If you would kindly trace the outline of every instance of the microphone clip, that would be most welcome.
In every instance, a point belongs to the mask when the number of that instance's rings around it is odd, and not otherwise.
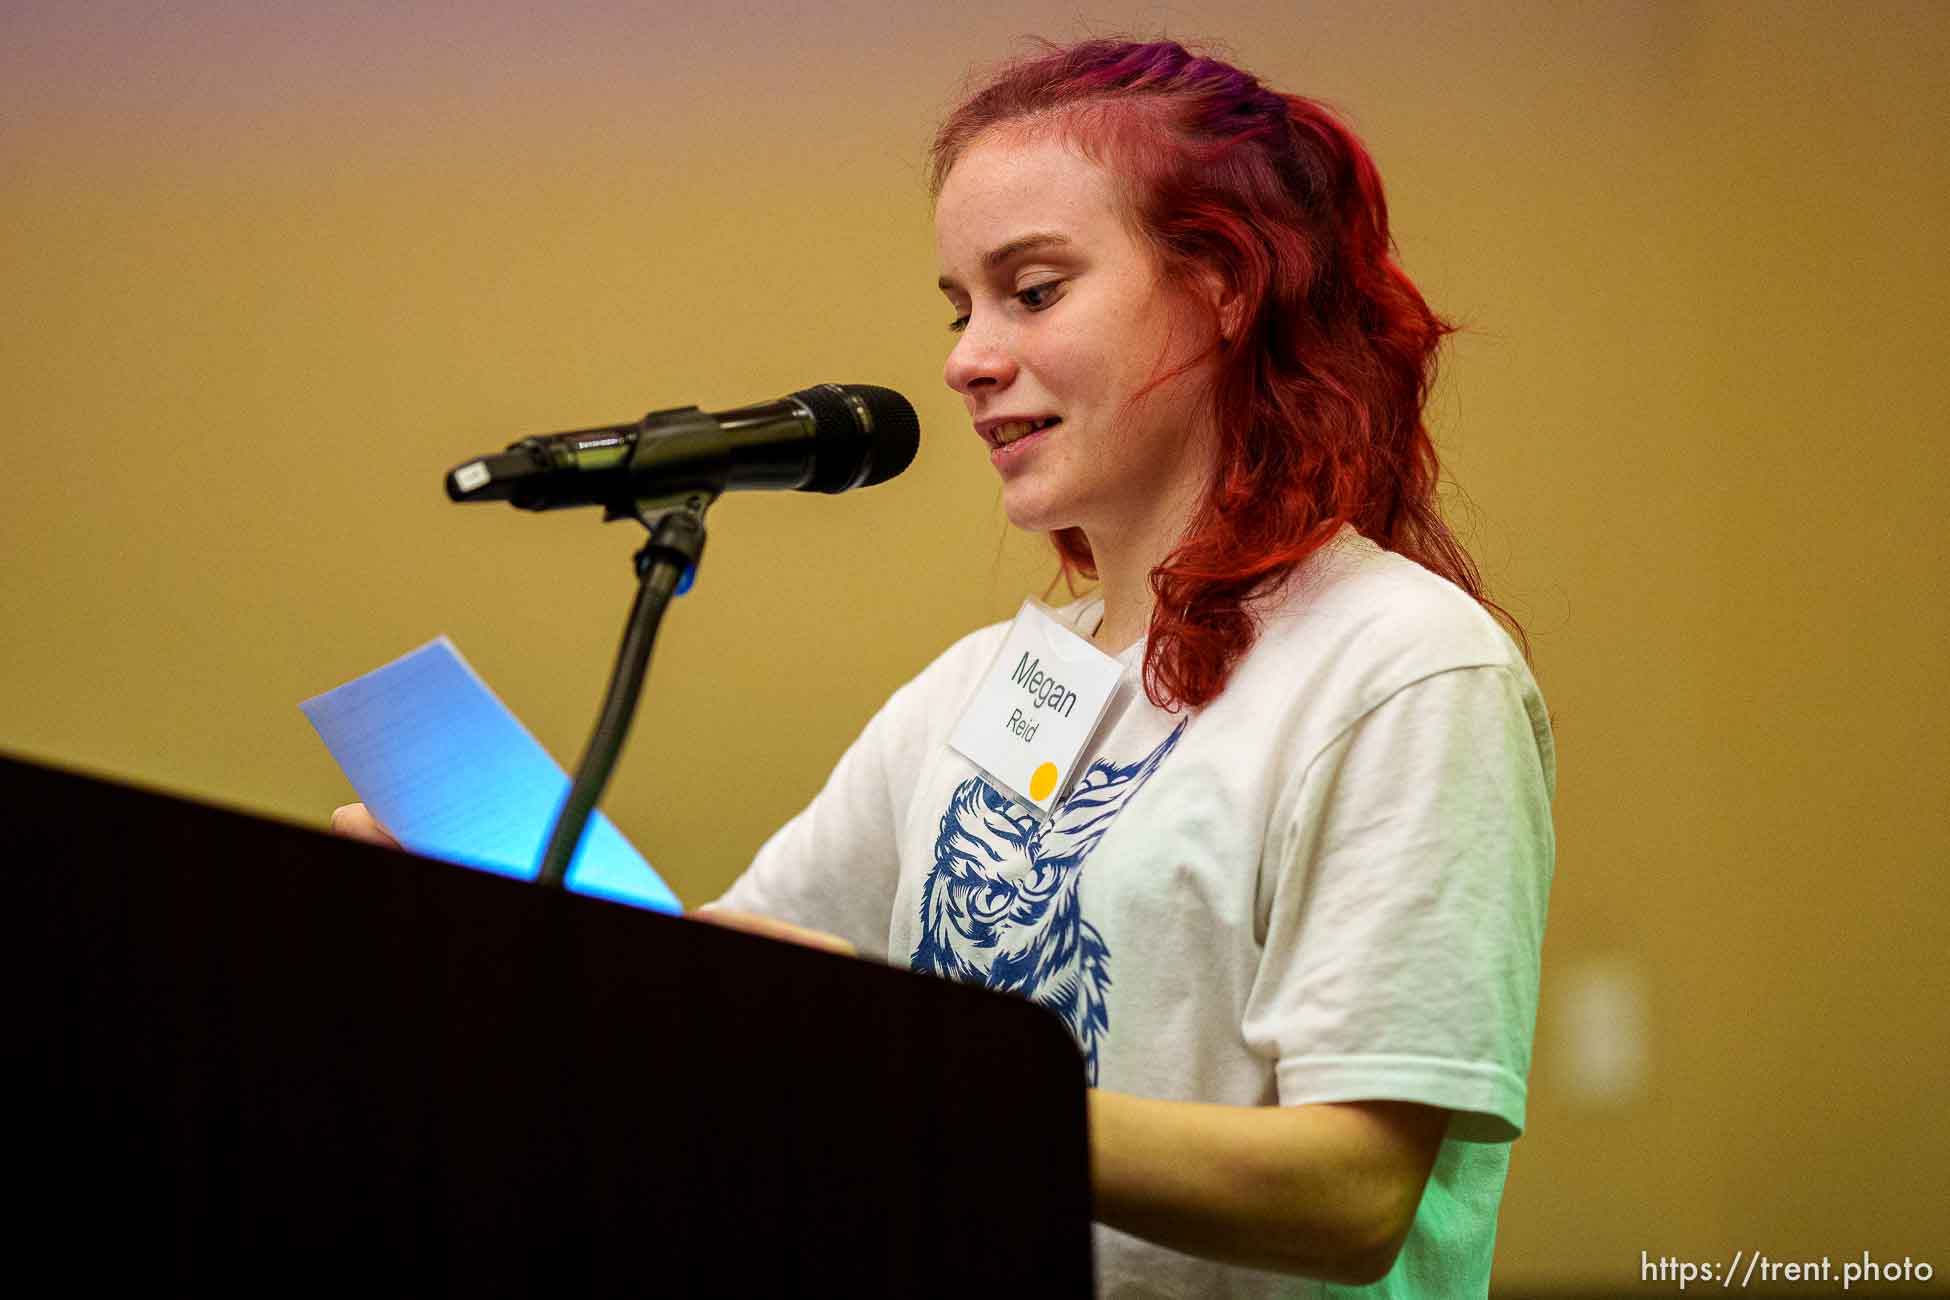
[[[607,511],[604,522],[634,516],[646,529],[650,536],[634,557],[635,571],[640,581],[647,579],[652,565],[661,558],[681,565],[673,594],[680,596],[691,590],[706,538],[704,515],[717,493],[694,492],[639,501],[629,512]]]
[[[734,465],[716,420],[695,405],[650,412],[636,425],[636,437],[621,480],[624,492],[604,503],[605,522],[634,517],[656,532],[652,520],[673,507],[687,509],[699,516],[727,489]],[[637,485],[656,484],[654,497],[636,496]]]

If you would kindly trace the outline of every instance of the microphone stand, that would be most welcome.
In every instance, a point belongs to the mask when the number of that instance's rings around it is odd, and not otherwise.
[[[628,510],[611,507],[608,518],[636,517],[649,531],[649,539],[633,558],[639,585],[595,728],[578,764],[571,788],[553,826],[536,881],[545,888],[564,889],[569,864],[581,839],[589,817],[608,782],[632,722],[658,627],[671,597],[689,589],[705,540],[704,513],[718,493],[699,490],[677,497],[636,503]]]

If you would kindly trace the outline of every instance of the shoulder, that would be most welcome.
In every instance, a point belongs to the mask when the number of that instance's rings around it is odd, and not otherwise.
[[[994,659],[1008,636],[1014,620],[1004,620],[989,624],[962,636],[943,651],[903,688],[933,699],[942,692],[968,694],[976,680]],[[1101,599],[1087,598],[1048,610],[1060,622],[1083,635],[1092,628],[1101,609]]]
[[[1507,632],[1473,597],[1415,562],[1346,530],[1258,603],[1259,634],[1243,668],[1283,675],[1301,668],[1330,669],[1385,694],[1434,673],[1469,667],[1525,668],[1523,657]]]
[[[1523,658],[1508,634],[1475,598],[1419,564],[1347,530],[1293,575],[1262,607],[1262,636],[1268,647],[1326,645],[1372,662],[1380,670],[1411,677],[1460,667],[1521,665]]]
[[[960,637],[940,653],[902,689],[931,695],[969,684],[995,656],[1006,637],[1009,623],[997,622],[974,630]]]
[[[910,743],[932,744],[944,741],[965,709],[1008,638],[1014,619],[990,623],[958,638],[890,696],[870,727],[883,733],[901,736]],[[1058,621],[1085,635],[1094,626],[1101,609],[1101,600],[1084,598],[1049,611]]]
[[[1313,742],[1323,742],[1403,692],[1444,677],[1519,704],[1541,744],[1548,744],[1548,722],[1541,695],[1520,650],[1502,626],[1470,595],[1418,564],[1346,530],[1258,604],[1259,636],[1213,709],[1227,711],[1271,709],[1306,718]]]
[[[907,734],[925,733],[929,739],[945,734],[976,688],[983,673],[993,661],[1007,637],[1010,623],[998,622],[975,629],[952,642],[914,676],[895,691],[882,708],[875,722]]]

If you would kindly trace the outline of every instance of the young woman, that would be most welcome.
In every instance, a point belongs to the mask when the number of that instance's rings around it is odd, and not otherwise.
[[[940,279],[957,334],[945,371],[998,475],[1011,522],[1051,534],[1064,568],[1099,585],[1057,616],[1115,660],[1122,681],[1048,817],[1033,816],[948,742],[1009,629],[991,626],[962,640],[887,701],[808,808],[773,837],[707,917],[1009,990],[1045,1003],[1069,1023],[1089,1070],[1100,1284],[1104,1295],[1324,1295],[1355,1284],[1392,1297],[1484,1295],[1509,1143],[1522,1127],[1552,839],[1553,752],[1544,706],[1521,653],[1488,612],[1474,569],[1436,512],[1436,459],[1421,415],[1444,326],[1392,258],[1382,189],[1369,155],[1331,111],[1169,43],[1087,42],[1010,65],[948,118],[933,150]]]
[[[772,917],[916,968],[1009,989],[1048,1004],[1070,1023],[1089,1068],[1100,1278],[1105,1295],[1322,1295],[1285,1273],[1416,1296],[1484,1295],[1509,1142],[1521,1131],[1552,843],[1553,750],[1544,705],[1522,655],[1488,612],[1475,571],[1435,508],[1436,458],[1421,416],[1444,326],[1392,258],[1382,187],[1369,155],[1331,111],[1169,43],[1085,42],[1009,66],[950,116],[933,148],[940,280],[958,335],[945,370],[996,470],[1012,523],[1051,534],[1066,569],[1098,579],[1098,593],[1059,615],[1122,665],[1125,682],[1083,756],[1089,767],[1045,820],[1003,795],[946,740],[1008,629],[969,635],[886,703],[807,810],[778,833],[719,903],[755,929]]]

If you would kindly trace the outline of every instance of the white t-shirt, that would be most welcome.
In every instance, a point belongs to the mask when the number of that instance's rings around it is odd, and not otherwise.
[[[1349,1288],[1202,1261],[1099,1226],[1095,1243],[1102,1296],[1484,1296],[1509,1144],[1523,1126],[1545,907],[1553,860],[1554,754],[1543,700],[1516,646],[1471,597],[1417,565],[1345,529],[1262,608],[1262,632],[1218,698],[1196,712],[1165,713],[1142,694],[1142,643],[1121,654],[1125,676],[1085,754],[1083,773],[1042,826],[988,783],[946,738],[1007,632],[1000,624],[966,636],[886,702],[810,805],[770,839],[721,903],[834,932],[888,961],[1017,992],[1051,1008],[1070,1025],[1096,1085],[1145,1097],[1249,1105],[1394,1099],[1445,1107],[1455,1113],[1401,1259],[1375,1288]],[[1102,608],[1088,600],[1060,612],[1081,632],[1093,630]]]

